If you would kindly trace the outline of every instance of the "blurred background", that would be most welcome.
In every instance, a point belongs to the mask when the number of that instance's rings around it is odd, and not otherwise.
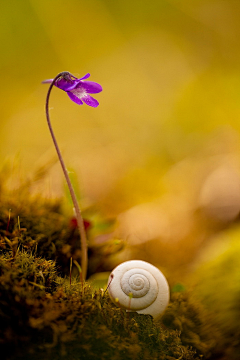
[[[239,266],[240,158],[239,138],[240,134],[240,2],[233,0],[160,0],[156,1],[138,0],[93,0],[89,1],[73,0],[9,0],[0,2],[1,20],[0,24],[1,48],[0,66],[2,79],[1,94],[0,159],[3,164],[8,158],[20,162],[23,176],[30,176],[35,167],[50,162],[54,163],[42,181],[36,183],[36,188],[49,197],[62,195],[64,179],[58,163],[45,119],[44,106],[48,86],[40,84],[42,80],[52,78],[59,72],[67,70],[80,78],[89,72],[92,80],[103,85],[103,92],[95,96],[101,104],[97,109],[73,104],[64,92],[54,87],[50,100],[52,124],[68,167],[74,170],[79,183],[83,207],[94,206],[105,217],[117,220],[113,236],[126,242],[125,250],[112,261],[112,265],[121,260],[138,258],[152,262],[163,269],[170,280],[188,282],[193,275],[193,283],[201,283],[207,274],[209,282],[200,293],[208,299],[220,291],[234,295],[226,301],[226,308],[240,292]],[[215,296],[212,303],[216,304]]]

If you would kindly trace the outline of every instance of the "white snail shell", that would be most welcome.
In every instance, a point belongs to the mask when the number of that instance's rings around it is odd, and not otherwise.
[[[156,319],[162,314],[168,305],[169,301],[169,287],[166,279],[160,270],[151,264],[140,260],[133,260],[122,263],[113,270],[109,277],[108,286],[108,291],[111,299],[116,305],[129,311],[135,311],[141,314],[150,314]]]

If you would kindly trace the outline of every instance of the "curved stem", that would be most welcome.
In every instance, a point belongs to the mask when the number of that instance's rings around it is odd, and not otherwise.
[[[74,190],[69,177],[68,172],[65,165],[59,148],[54,134],[50,120],[49,111],[49,100],[51,91],[57,79],[61,77],[68,76],[75,78],[73,75],[68,72],[61,72],[54,78],[48,90],[46,100],[46,104],[45,108],[47,121],[52,138],[54,145],[58,155],[59,160],[61,164],[64,174],[71,196],[75,210],[76,214],[77,225],[80,233],[81,251],[81,257],[82,277],[84,281],[86,278],[88,262],[87,253],[87,239],[85,230],[84,223]]]

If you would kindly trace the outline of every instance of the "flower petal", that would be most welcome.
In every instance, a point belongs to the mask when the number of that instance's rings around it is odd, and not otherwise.
[[[86,95],[81,98],[83,102],[84,102],[88,105],[95,108],[99,105],[99,102],[95,99],[90,96],[90,95]]]
[[[83,103],[81,99],[72,93],[71,92],[67,92],[68,95],[71,100],[75,102],[75,103],[79,105],[83,105]]]
[[[43,81],[41,82],[43,83],[52,83],[53,79],[48,79]]]
[[[81,82],[81,84],[76,85],[76,89],[77,88],[81,86],[85,89],[86,92],[91,94],[98,93],[102,91],[102,86],[100,84],[93,82],[88,81],[85,81]]]
[[[88,73],[81,78],[79,80],[68,72],[62,72],[59,78],[55,81],[54,85],[59,88],[66,92],[71,100],[77,104],[82,106],[83,102],[90,106],[95,107],[99,106],[99,102],[88,94],[98,93],[102,91],[102,86],[97,83],[89,81],[83,81],[91,76]],[[52,83],[53,79],[48,79],[43,81],[43,83]]]
[[[78,82],[78,80],[74,80],[69,77],[69,79],[66,79],[62,77],[60,78],[55,82],[55,86],[65,91],[69,91],[71,89],[75,87],[75,86]]]
[[[86,75],[79,79],[77,80],[82,80],[86,79],[90,77],[90,73],[87,73]]]

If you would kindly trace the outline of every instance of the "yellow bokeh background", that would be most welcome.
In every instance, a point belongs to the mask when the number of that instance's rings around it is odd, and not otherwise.
[[[106,217],[116,217],[119,224],[116,236],[126,238],[133,246],[157,239],[158,243],[166,250],[174,248],[178,256],[189,262],[212,235],[237,221],[240,209],[239,203],[240,155],[239,151],[240,85],[240,5],[237,1],[207,0],[186,1],[168,0],[149,1],[71,0],[67,1],[47,0],[1,1],[0,7],[1,13],[0,33],[1,39],[1,109],[0,156],[2,164],[7,157],[20,159],[23,173],[29,174],[38,166],[56,157],[45,119],[44,108],[47,85],[42,85],[41,80],[54,77],[59,72],[67,70],[80,78],[88,72],[92,75],[90,79],[103,85],[103,92],[95,96],[101,104],[97,109],[73,104],[64,92],[54,87],[50,102],[52,123],[67,165],[77,173],[84,205],[94,204]],[[64,180],[59,164],[55,163],[39,187],[46,196],[55,196],[62,193]]]
[[[63,91],[54,87],[50,101],[52,124],[68,168],[75,172],[79,184],[82,210],[92,206],[103,218],[117,221],[112,237],[126,241],[125,251],[110,259],[106,267],[111,268],[121,261],[134,258],[152,262],[163,270],[171,286],[178,282],[194,287],[206,304],[213,308],[220,323],[235,332],[239,324],[231,325],[239,317],[236,309],[239,303],[239,270],[236,265],[239,259],[240,167],[240,2],[235,0],[118,0],[2,0],[0,4],[1,92],[0,158],[2,165],[7,160],[20,163],[21,172],[12,176],[29,177],[40,166],[53,162],[46,175],[41,181],[36,181],[36,190],[49,197],[64,195],[64,179],[47,126],[44,111],[45,99],[48,87],[42,80],[52,78],[62,71],[69,71],[79,78],[90,72],[90,80],[102,84],[103,92],[95,95],[101,105],[96,109],[74,104]]]

